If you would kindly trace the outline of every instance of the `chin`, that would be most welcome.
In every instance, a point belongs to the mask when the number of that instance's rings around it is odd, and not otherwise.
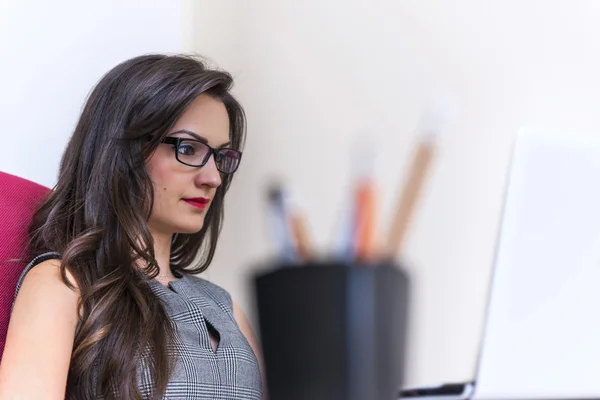
[[[150,230],[156,233],[171,234],[194,234],[199,232],[203,227],[205,223],[205,215],[177,215],[177,218],[173,218],[173,214],[171,214],[170,219],[167,215],[162,218],[151,219],[149,222],[149,226]]]
[[[204,224],[204,218],[200,221],[196,221],[192,220],[185,221],[180,224],[174,225],[172,227],[174,232],[182,234],[194,234],[198,232],[203,228]]]
[[[178,234],[190,235],[198,233],[202,228],[201,226],[200,228],[196,229],[181,229],[174,231]]]
[[[198,224],[194,225],[188,224],[187,225],[174,227],[173,231],[180,234],[193,234],[197,233],[203,228],[203,224]]]

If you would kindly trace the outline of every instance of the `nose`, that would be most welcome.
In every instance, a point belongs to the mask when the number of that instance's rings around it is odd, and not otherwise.
[[[216,188],[220,186],[222,182],[221,175],[216,166],[214,155],[211,156],[204,166],[198,169],[198,173],[196,177],[196,184],[199,186],[208,186],[212,188]]]

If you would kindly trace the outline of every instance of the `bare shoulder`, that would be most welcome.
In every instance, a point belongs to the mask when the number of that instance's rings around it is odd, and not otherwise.
[[[59,260],[47,260],[35,266],[26,274],[16,298],[9,325],[5,347],[0,366],[0,399],[31,399],[35,398],[64,399],[64,391],[78,317],[77,315],[78,291],[67,286],[61,277]],[[74,285],[75,281],[69,272],[66,278]],[[35,382],[31,382],[31,376],[36,376]]]
[[[267,399],[266,390],[266,381],[264,363],[262,352],[259,342],[246,315],[241,307],[232,299],[233,315],[242,333],[243,334],[253,350],[258,361],[261,372],[261,378],[262,376],[264,398]]]
[[[244,330],[248,330],[249,332],[253,334],[250,323],[245,313],[241,307],[234,301],[232,299],[232,303],[233,313],[235,319],[243,333],[245,334]]]
[[[48,312],[54,317],[64,317],[58,320],[72,323],[76,322],[77,312],[77,305],[79,298],[79,294],[75,280],[71,273],[67,270],[66,275],[68,281],[73,288],[69,287],[63,280],[60,270],[60,261],[54,259],[44,261],[32,268],[25,276],[15,300],[11,321],[19,322],[24,317],[31,321],[33,319],[29,317],[41,318],[40,312]]]
[[[51,259],[42,262],[31,269],[26,275],[24,279],[20,290],[19,295],[24,291],[26,287],[34,287],[37,289],[45,290],[62,289],[69,289],[68,293],[72,297],[77,297],[77,290],[74,291],[66,285],[62,278],[60,270],[61,261],[56,259]],[[70,284],[77,289],[76,281],[67,268],[66,272],[66,276]]]

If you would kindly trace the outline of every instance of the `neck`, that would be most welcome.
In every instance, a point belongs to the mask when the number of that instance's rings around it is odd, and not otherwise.
[[[158,263],[159,269],[159,274],[157,279],[161,281],[165,280],[168,281],[176,279],[172,272],[170,268],[170,261],[172,234],[157,234],[153,233],[154,247],[155,257]]]

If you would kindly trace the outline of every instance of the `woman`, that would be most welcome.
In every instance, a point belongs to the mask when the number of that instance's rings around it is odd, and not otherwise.
[[[18,286],[0,371],[0,399],[64,399],[65,395],[73,399],[260,399],[262,392],[256,340],[246,318],[224,289],[192,275],[205,271],[213,258],[223,218],[223,199],[239,164],[245,131],[244,110],[229,92],[233,80],[228,73],[207,68],[202,62],[187,56],[147,55],[128,60],[106,74],[91,93],[61,161],[57,186],[37,211],[32,225],[30,253],[35,259],[26,267]]]

